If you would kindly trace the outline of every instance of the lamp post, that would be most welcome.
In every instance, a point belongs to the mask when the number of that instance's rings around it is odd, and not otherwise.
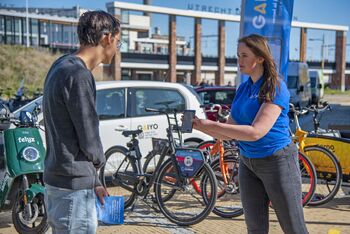
[[[323,76],[324,70],[324,57],[325,41],[325,35],[323,34],[322,38],[309,38],[309,41],[320,41],[322,42],[321,47],[321,66],[322,74]]]

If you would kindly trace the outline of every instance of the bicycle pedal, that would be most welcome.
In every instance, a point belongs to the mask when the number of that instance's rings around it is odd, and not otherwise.
[[[136,178],[139,180],[144,180],[146,176],[144,175],[146,174],[139,174],[141,175],[137,175]]]

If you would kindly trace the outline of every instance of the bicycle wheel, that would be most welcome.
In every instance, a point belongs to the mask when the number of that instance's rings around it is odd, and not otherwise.
[[[228,184],[225,184],[224,180],[224,176],[221,170],[220,166],[220,162],[219,158],[213,161],[211,165],[216,177],[217,181],[217,198],[213,212],[217,215],[224,218],[230,218],[237,217],[243,214],[243,210],[240,196],[239,191],[238,173],[239,161],[237,157],[233,155],[225,155],[224,160],[224,164],[227,169],[225,173],[228,180]],[[211,194],[210,193],[206,191],[203,191],[204,199],[206,203],[210,197],[206,196]],[[203,177],[202,183],[207,183],[208,181],[206,177]],[[203,185],[204,189],[208,186],[204,186]]]
[[[302,188],[302,202],[303,206],[305,206],[309,203],[313,196],[315,192],[317,180],[316,172],[314,166],[310,160],[307,156],[300,152],[298,152],[299,163],[300,167],[301,176]]]
[[[327,203],[336,195],[340,188],[342,180],[342,169],[339,161],[333,153],[327,149],[321,146],[316,145],[314,146],[307,146],[303,148],[305,153],[313,164],[316,170],[317,178],[317,183],[315,193],[313,197],[308,204],[311,206],[315,206]]]
[[[127,208],[132,205],[135,199],[135,193],[121,187],[115,180],[119,173],[128,173],[131,175],[137,173],[136,165],[128,158],[127,154],[128,150],[121,146],[114,146],[105,153],[106,161],[105,165],[100,169],[100,180],[102,184],[106,189],[109,195],[118,196],[124,196],[124,208]]]
[[[153,173],[155,169],[155,168],[158,163],[160,156],[160,155],[151,151],[146,157],[145,163],[143,165],[143,171],[146,173]],[[174,194],[176,191],[176,189],[170,190],[168,196],[164,196],[163,199],[165,201],[169,200]],[[153,186],[153,190],[155,194],[155,186]],[[151,189],[148,191],[152,191]],[[154,196],[154,200],[155,202],[155,198]],[[170,168],[169,170],[171,170]],[[146,179],[148,179],[147,177]],[[150,195],[150,192],[149,193]]]
[[[177,166],[174,162],[172,158],[170,158],[162,165],[157,176],[155,185],[155,189],[157,202],[161,211],[170,221],[182,226],[186,226],[196,224],[200,222],[208,216],[212,210],[215,204],[216,196],[211,196],[208,202],[205,202],[202,195],[197,193],[190,182],[194,180],[199,184],[203,175],[204,176],[208,177],[208,183],[205,184],[207,188],[201,188],[202,191],[206,191],[211,194],[216,194],[216,181],[214,173],[208,164],[204,164],[199,174],[198,172],[195,178],[185,178],[178,174]],[[175,189],[177,191],[167,200],[163,198]]]

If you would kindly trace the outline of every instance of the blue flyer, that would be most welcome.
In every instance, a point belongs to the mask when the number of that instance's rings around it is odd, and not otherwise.
[[[98,198],[96,198],[96,205],[97,215],[98,221],[99,221],[105,224],[123,224],[124,222],[124,197],[122,196],[107,196],[109,197],[105,197],[105,203],[103,206],[100,202]]]

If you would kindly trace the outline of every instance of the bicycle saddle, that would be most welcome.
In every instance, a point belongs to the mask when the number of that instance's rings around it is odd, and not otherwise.
[[[136,130],[131,130],[123,131],[122,134],[123,136],[128,137],[131,135],[136,135],[137,137],[140,133],[144,132],[140,129]]]

